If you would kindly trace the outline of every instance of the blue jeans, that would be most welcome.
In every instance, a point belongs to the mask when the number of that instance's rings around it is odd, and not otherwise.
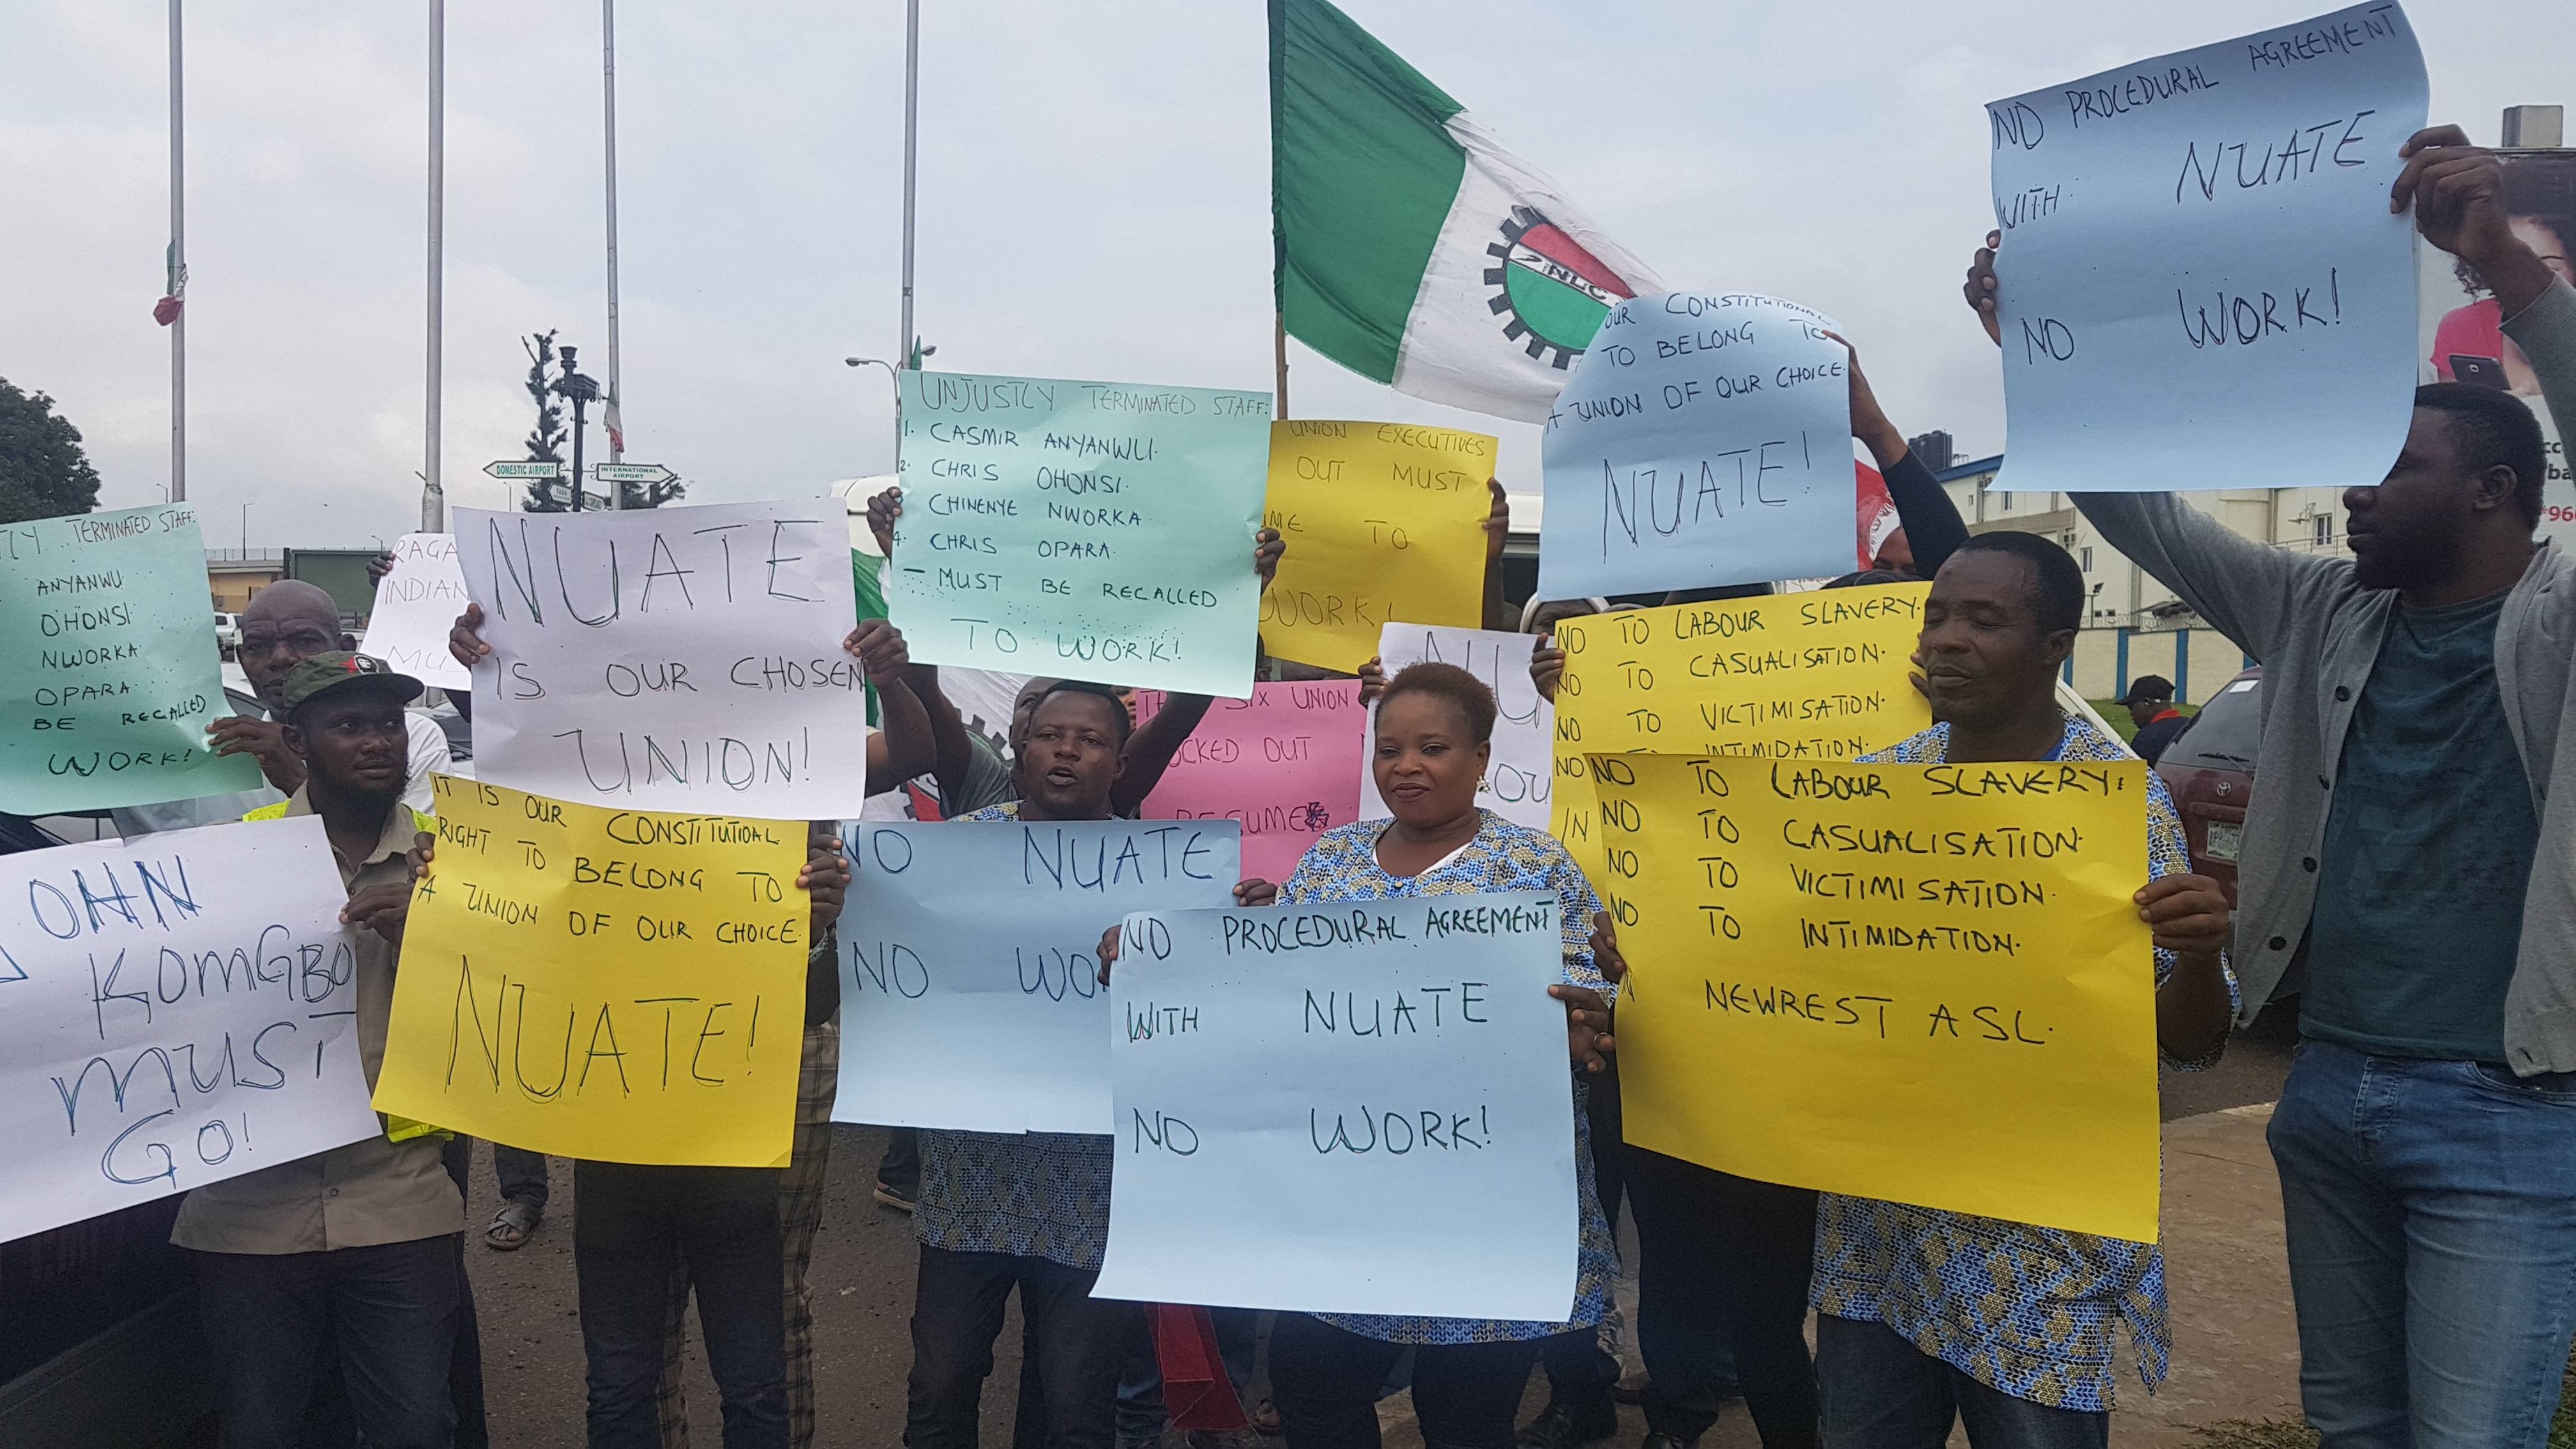
[[[2301,1045],[2268,1131],[2282,1186],[2290,1272],[2301,1344],[2304,1413],[2331,1449],[2512,1449],[2545,1444],[2576,1329],[2576,1073],[2517,1079],[2499,1065],[2368,1056],[2330,1042],[2311,1040]]]
[[[1820,1389],[1824,1449],[1942,1449],[1949,1441],[1954,1422],[1963,1423],[1972,1449],[2105,1449],[2109,1441],[2109,1414],[2054,1408],[2006,1394],[1925,1353],[1882,1323],[1818,1314],[1816,1362]]]

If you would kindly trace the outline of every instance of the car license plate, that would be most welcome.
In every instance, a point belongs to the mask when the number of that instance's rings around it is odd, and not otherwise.
[[[2210,821],[2206,828],[2204,853],[2210,858],[2232,862],[2237,860],[2241,847],[2242,825],[2234,822]]]

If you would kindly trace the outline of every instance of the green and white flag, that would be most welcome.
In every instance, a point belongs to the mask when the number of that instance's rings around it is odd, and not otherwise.
[[[1327,357],[1414,396],[1510,418],[1544,422],[1574,360],[1587,348],[1608,306],[1628,296],[1665,290],[1645,265],[1611,241],[1566,199],[1554,181],[1501,147],[1450,97],[1325,0],[1269,0],[1276,284],[1286,331]]]

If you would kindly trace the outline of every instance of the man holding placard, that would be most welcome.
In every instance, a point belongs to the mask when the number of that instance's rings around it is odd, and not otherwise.
[[[443,1449],[455,1428],[448,1378],[463,1285],[458,1257],[463,1205],[441,1162],[441,1140],[416,1124],[400,1124],[401,1141],[384,1135],[198,1189],[185,1200],[171,1240],[199,1253],[199,1304],[222,1382],[226,1443],[246,1446],[294,1443],[320,1369],[340,1373],[359,1428],[372,1445]],[[361,1055],[372,1086],[386,1051],[397,955],[411,898],[409,852],[422,823],[400,798],[408,772],[404,706],[423,686],[366,656],[328,651],[298,663],[278,689],[281,743],[296,754],[306,776],[291,800],[259,815],[320,815],[350,895],[342,918],[355,927],[356,1015]],[[338,1365],[316,1365],[325,1341],[337,1346]]]
[[[956,1449],[976,1443],[980,1397],[1009,1295],[1018,1291],[1034,1368],[1024,1367],[1019,1443],[1059,1449],[1105,1449],[1114,1441],[1113,1412],[1134,1305],[1089,1296],[1099,1271],[1108,1225],[1111,1138],[1087,1131],[1006,1133],[923,1129],[920,1133],[921,1185],[913,1221],[920,1241],[905,1441],[913,1449]],[[1060,681],[1040,696],[1030,714],[1020,772],[1025,797],[963,817],[965,821],[1106,821],[1132,722],[1115,690],[1088,682]]]
[[[2502,391],[2446,382],[2416,388],[2397,457],[2378,484],[2345,490],[2353,559],[2294,553],[2244,539],[2165,493],[2077,493],[2074,501],[2110,540],[2268,668],[2258,794],[2246,818],[2236,956],[2248,1017],[2296,981],[2304,1042],[2270,1124],[2301,1340],[2303,1409],[2329,1445],[2537,1446],[2545,1440],[2576,1320],[2566,1285],[2576,1273],[2576,1024],[2576,898],[2565,800],[2576,778],[2564,752],[2576,570],[2559,548],[2534,544],[2549,461],[2530,409]],[[2511,229],[2497,160],[2447,125],[2409,138],[2392,189],[2357,201],[2371,227],[2412,205],[2422,237],[2466,262],[2495,290],[2503,330],[2527,355],[2563,436],[2576,421],[2576,293]],[[1991,236],[1966,285],[1991,337],[2014,305],[1996,277]]]
[[[2151,1385],[2163,1376],[2167,1344],[2161,1257],[2154,1246],[1897,1203],[1828,1194],[1818,1200],[1812,1302],[1818,1312],[1817,1371],[1826,1443],[1865,1449],[1940,1445],[1960,1417],[1980,1447],[2107,1444],[2112,1388],[2112,1321],[2124,1321]],[[1971,538],[1943,566],[1925,603],[1918,654],[1935,725],[1872,759],[1919,762],[2126,760],[2119,742],[2059,710],[2054,686],[2082,618],[2082,575],[2060,547],[2034,535],[2006,532]],[[2136,895],[2139,915],[2154,928],[2157,1038],[2169,1061],[2206,1064],[2222,1050],[2232,989],[2220,958],[2229,930],[2226,900],[2215,882],[2189,874],[2178,816],[2149,776],[2150,881]]]

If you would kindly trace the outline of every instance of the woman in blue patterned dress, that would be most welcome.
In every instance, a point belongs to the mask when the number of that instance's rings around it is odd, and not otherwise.
[[[1511,1449],[1517,1405],[1546,1337],[1601,1321],[1615,1268],[1614,1247],[1594,1189],[1584,1107],[1585,1074],[1603,1066],[1610,986],[1595,968],[1589,937],[1600,904],[1577,866],[1555,839],[1479,808],[1475,800],[1489,754],[1496,704],[1486,685],[1456,666],[1423,662],[1396,674],[1377,703],[1374,779],[1395,820],[1343,826],[1320,837],[1279,892],[1281,903],[1303,904],[1439,894],[1553,890],[1559,895],[1567,983],[1549,988],[1568,1008],[1581,1225],[1577,1290],[1568,1324],[1412,1317],[1282,1314],[1270,1343],[1270,1376],[1290,1449],[1378,1449],[1375,1400],[1405,1346],[1417,1346],[1411,1393],[1425,1441],[1449,1449]]]

